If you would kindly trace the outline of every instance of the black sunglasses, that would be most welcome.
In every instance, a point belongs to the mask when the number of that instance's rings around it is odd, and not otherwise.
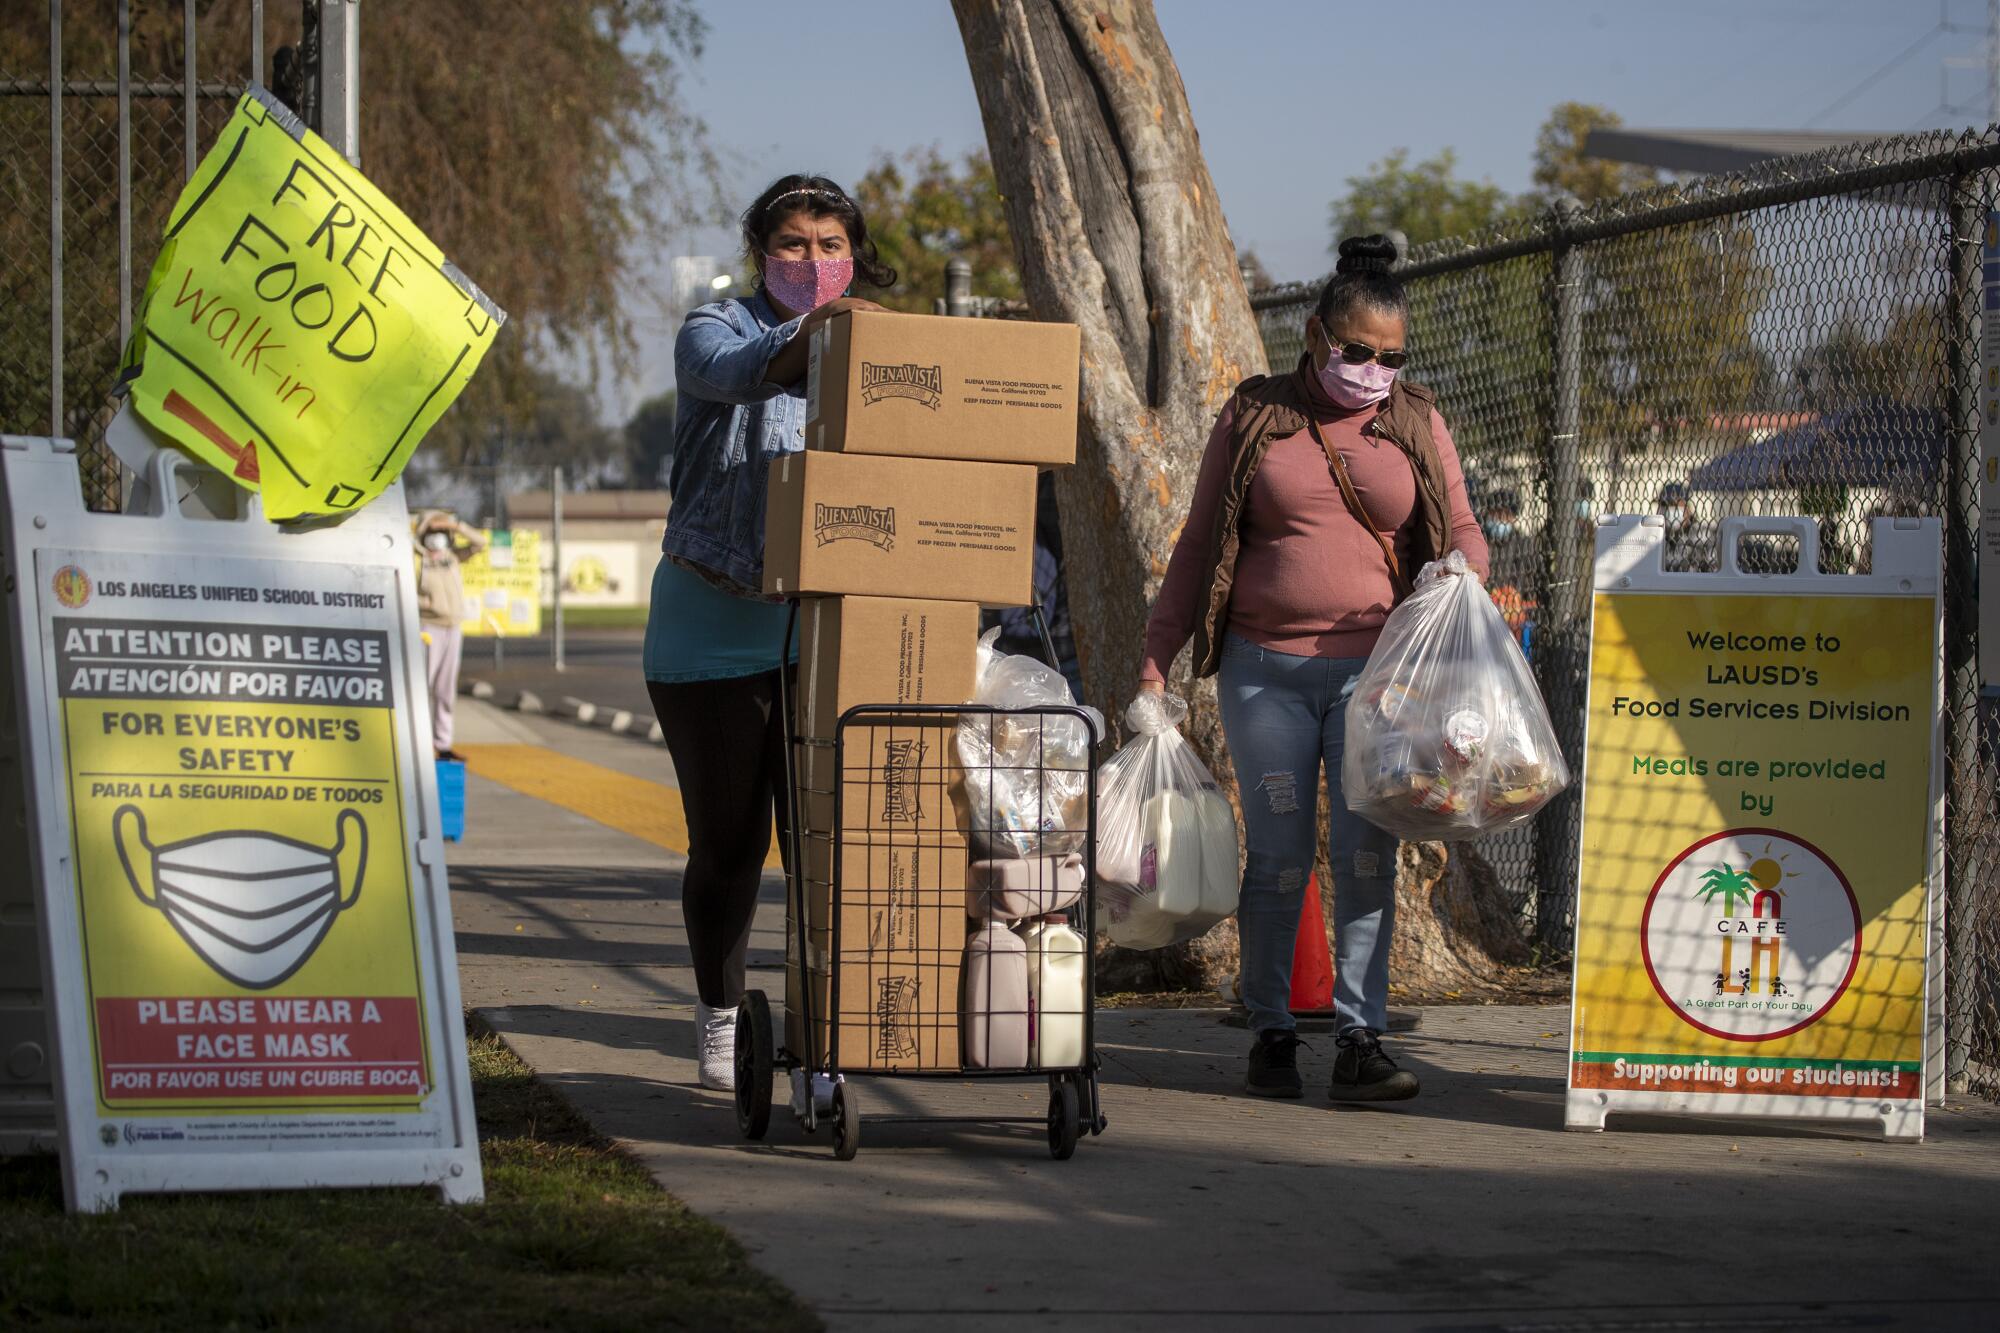
[[[1407,364],[1408,354],[1405,350],[1381,351],[1364,343],[1353,341],[1336,344],[1332,343],[1330,336],[1323,333],[1330,345],[1336,349],[1345,363],[1352,365],[1362,365],[1373,361],[1390,370],[1399,370]]]

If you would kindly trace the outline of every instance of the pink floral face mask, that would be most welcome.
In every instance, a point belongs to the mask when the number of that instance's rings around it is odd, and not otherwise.
[[[1358,365],[1348,364],[1340,355],[1337,348],[1330,352],[1326,364],[1318,368],[1317,374],[1321,388],[1332,402],[1345,409],[1358,409],[1378,403],[1387,397],[1398,373],[1373,361]]]
[[[851,257],[815,260],[786,259],[766,254],[764,269],[764,283],[770,295],[786,308],[799,314],[806,314],[840,297],[852,283],[854,262]]]

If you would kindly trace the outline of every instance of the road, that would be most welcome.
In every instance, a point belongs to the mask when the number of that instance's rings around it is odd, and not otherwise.
[[[552,639],[548,636],[507,639],[502,646],[500,667],[495,668],[492,639],[467,639],[460,672],[462,682],[485,681],[504,699],[526,688],[551,705],[568,695],[608,708],[628,710],[648,720],[653,716],[642,669],[643,629],[591,630],[567,630],[565,637],[565,671],[554,670]]]

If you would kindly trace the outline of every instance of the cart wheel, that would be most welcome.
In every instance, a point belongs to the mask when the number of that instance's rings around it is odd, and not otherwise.
[[[861,1117],[844,1083],[835,1085],[832,1097],[832,1114],[835,1158],[842,1161],[852,1161],[857,1154],[860,1144]]]
[[[734,1095],[739,1131],[746,1140],[762,1140],[769,1125],[773,1091],[774,1064],[770,1008],[765,994],[759,990],[745,992],[739,1006],[736,1023],[734,1062]]]
[[[1078,1141],[1080,1128],[1079,1092],[1073,1078],[1065,1075],[1051,1078],[1048,1118],[1048,1139],[1051,1156],[1060,1162],[1073,1157]]]

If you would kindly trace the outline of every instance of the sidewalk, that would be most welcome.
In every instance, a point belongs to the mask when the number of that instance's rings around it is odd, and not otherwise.
[[[738,1140],[730,1099],[694,1085],[691,978],[677,904],[671,812],[647,823],[631,807],[674,804],[665,749],[463,701],[461,743],[473,761],[468,840],[451,851],[463,991],[522,1057],[695,1211],[722,1223],[836,1329],[1025,1328],[1665,1328],[1992,1327],[2000,1301],[1992,1238],[2000,1218],[2000,1108],[1969,1100],[1932,1115],[1925,1145],[1885,1145],[1864,1136],[1652,1119],[1598,1136],[1561,1131],[1566,1008],[1436,1008],[1396,1048],[1425,1081],[1423,1097],[1390,1109],[1334,1109],[1322,1099],[1331,1043],[1305,1054],[1306,1101],[1261,1103],[1239,1093],[1246,1036],[1214,1010],[1105,1012],[1098,1022],[1110,1129],[1063,1164],[1050,1161],[1039,1129],[871,1125],[867,1115],[934,1110],[1041,1115],[1043,1085],[856,1081],[864,1119],[861,1157],[844,1165],[779,1111],[765,1146]],[[782,996],[782,885],[769,874],[752,943],[753,983]],[[486,746],[543,746],[565,765],[554,803],[529,794],[535,767],[492,759],[532,754]],[[599,801],[618,829],[577,812]]]

